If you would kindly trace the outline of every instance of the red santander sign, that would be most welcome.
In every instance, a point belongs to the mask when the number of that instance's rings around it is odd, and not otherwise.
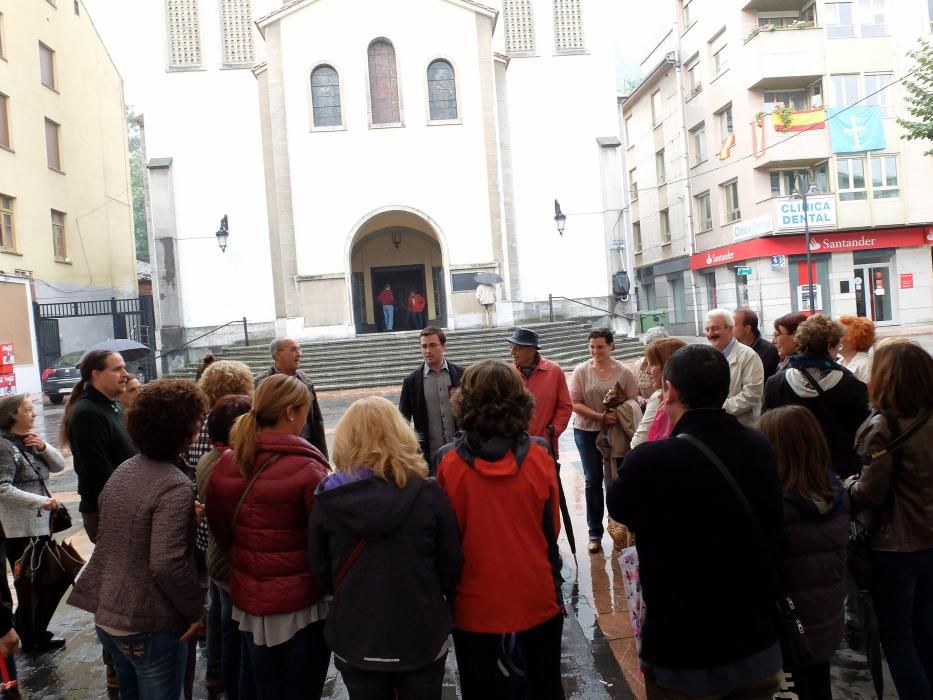
[[[904,228],[854,231],[839,233],[816,232],[811,234],[810,253],[826,253],[901,247],[913,247],[933,244],[933,230],[928,227],[902,227]],[[765,237],[699,252],[690,257],[690,269],[697,270],[745,260],[778,255],[801,255],[806,253],[805,237],[800,235]]]

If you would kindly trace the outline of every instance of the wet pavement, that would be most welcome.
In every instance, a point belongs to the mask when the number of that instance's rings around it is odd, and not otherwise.
[[[579,549],[575,560],[563,531],[559,543],[563,559],[564,595],[568,613],[564,627],[561,668],[568,699],[644,698],[644,684],[639,674],[634,640],[626,609],[621,570],[608,535],[603,540],[603,553],[590,556],[586,551],[587,536],[583,473],[570,428],[560,439],[562,480]],[[91,615],[62,604],[53,620],[51,630],[69,641],[66,647],[53,654],[18,657],[22,690],[27,698],[106,698],[104,675]],[[875,698],[863,655],[843,650],[833,658],[834,697],[849,700]],[[71,540],[87,559],[93,548],[83,531],[77,507],[76,479],[69,460],[65,471],[51,478],[50,489],[68,505],[76,526],[62,535]],[[319,393],[329,444],[332,440],[334,426],[350,404],[362,396],[379,394],[396,403],[398,387]],[[38,404],[37,432],[54,445],[63,408]],[[456,668],[452,652],[448,658],[443,700],[458,699]],[[332,664],[325,689],[325,698],[342,699],[349,697]],[[204,668],[203,649],[199,649],[194,698],[209,698],[203,686]],[[884,698],[897,698],[888,675]]]

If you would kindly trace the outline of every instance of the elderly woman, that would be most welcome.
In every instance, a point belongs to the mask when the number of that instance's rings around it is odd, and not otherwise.
[[[440,700],[452,621],[448,603],[461,576],[463,561],[456,519],[447,498],[435,480],[428,478],[428,469],[420,453],[418,437],[392,403],[376,395],[355,401],[335,426],[333,457],[337,471],[319,485],[310,518],[309,557],[312,570],[323,586],[335,594],[324,632],[351,698],[397,698],[401,700]]]
[[[933,375],[933,358],[917,344],[903,339],[893,339],[879,344],[875,354],[870,383],[872,414],[857,432],[857,450],[867,460],[859,477],[847,483],[854,510],[874,510],[877,520],[870,533],[873,590],[882,646],[900,698],[930,698],[933,691],[933,520]]]
[[[871,375],[872,359],[868,352],[875,343],[875,324],[867,318],[850,315],[841,315],[838,320],[845,330],[837,360],[841,366],[845,367],[855,375],[857,379],[867,384]]]
[[[560,648],[564,612],[560,587],[560,558],[556,542],[560,527],[559,496],[556,466],[545,440],[526,434],[535,401],[516,372],[497,362],[488,359],[470,366],[462,377],[459,391],[452,396],[453,411],[462,429],[455,442],[443,447],[437,457],[437,480],[448,496],[456,516],[464,555],[464,570],[454,598],[454,641],[463,700],[472,700],[498,697],[496,678],[503,633],[515,633],[526,665],[526,697],[541,700],[563,700]]]
[[[807,320],[807,316],[801,313],[790,313],[775,319],[773,326],[774,330],[772,341],[778,351],[780,362],[778,370],[786,369],[790,357],[798,351],[795,340],[795,334],[800,324]]]
[[[201,368],[198,386],[204,393],[207,399],[209,413],[220,398],[229,395],[242,395],[251,396],[254,388],[254,379],[249,367],[243,362],[231,360],[216,360],[209,354],[211,360]],[[196,441],[188,451],[187,461],[192,469],[196,469],[199,460],[210,451],[212,446],[207,431],[206,420]]]
[[[763,400],[763,411],[791,404],[803,405],[811,410],[819,422],[829,446],[834,472],[842,479],[858,471],[859,461],[853,447],[856,431],[868,414],[866,386],[837,364],[834,358],[835,350],[844,334],[843,326],[826,316],[818,315],[809,318],[797,328],[794,339],[799,352],[788,357],[788,366],[770,378],[766,383]]]
[[[646,349],[645,359],[655,392],[651,395],[642,418],[631,441],[631,450],[643,442],[670,437],[672,426],[663,408],[662,391],[662,376],[664,367],[674,352],[688,344],[678,338],[664,338],[652,342]]]
[[[46,482],[51,472],[61,472],[64,466],[64,459],[58,450],[47,443],[33,431],[36,415],[33,405],[26,393],[0,398],[0,519],[6,539],[5,550],[11,569],[21,557],[32,538],[47,539],[50,535],[50,512],[58,509],[58,501],[50,495]],[[20,629],[24,651],[42,651],[60,648],[65,644],[65,640],[53,638],[51,633],[44,629],[30,630]],[[3,577],[6,586],[6,573]]]
[[[200,430],[206,409],[205,397],[192,381],[164,379],[145,385],[127,418],[127,430],[141,453],[118,466],[100,494],[100,526],[95,550],[67,602],[94,614],[98,638],[114,659],[121,697],[178,698],[183,686],[188,650],[187,640],[200,632],[205,592],[200,584],[195,561],[195,517],[193,485],[180,466],[178,456],[188,449]]]

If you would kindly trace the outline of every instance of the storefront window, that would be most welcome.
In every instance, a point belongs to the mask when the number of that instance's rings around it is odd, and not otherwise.
[[[856,311],[859,316],[867,317],[877,323],[890,322],[894,320],[892,275],[893,251],[885,250],[881,251],[857,251],[852,255],[855,266],[854,290],[856,299]]]

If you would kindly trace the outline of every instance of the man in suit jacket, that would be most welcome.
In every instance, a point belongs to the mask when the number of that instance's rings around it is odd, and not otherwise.
[[[738,341],[751,348],[759,355],[763,366],[765,381],[776,373],[780,360],[778,351],[772,343],[762,337],[759,327],[759,319],[756,312],[748,308],[741,308],[734,311],[735,331],[735,336]]]
[[[451,441],[458,428],[451,409],[449,398],[452,391],[458,387],[464,368],[446,360],[447,340],[444,331],[434,326],[426,326],[419,334],[420,347],[424,361],[403,380],[399,404],[399,410],[407,420],[413,420],[415,429],[420,439],[422,452],[433,472],[433,456],[439,448]]]
[[[760,415],[764,381],[764,372],[761,360],[754,350],[738,341],[735,335],[735,322],[732,313],[725,309],[713,309],[707,315],[705,326],[706,336],[712,346],[721,352],[727,359],[730,371],[730,383],[729,392],[723,408],[745,425],[752,426],[756,423]]]

